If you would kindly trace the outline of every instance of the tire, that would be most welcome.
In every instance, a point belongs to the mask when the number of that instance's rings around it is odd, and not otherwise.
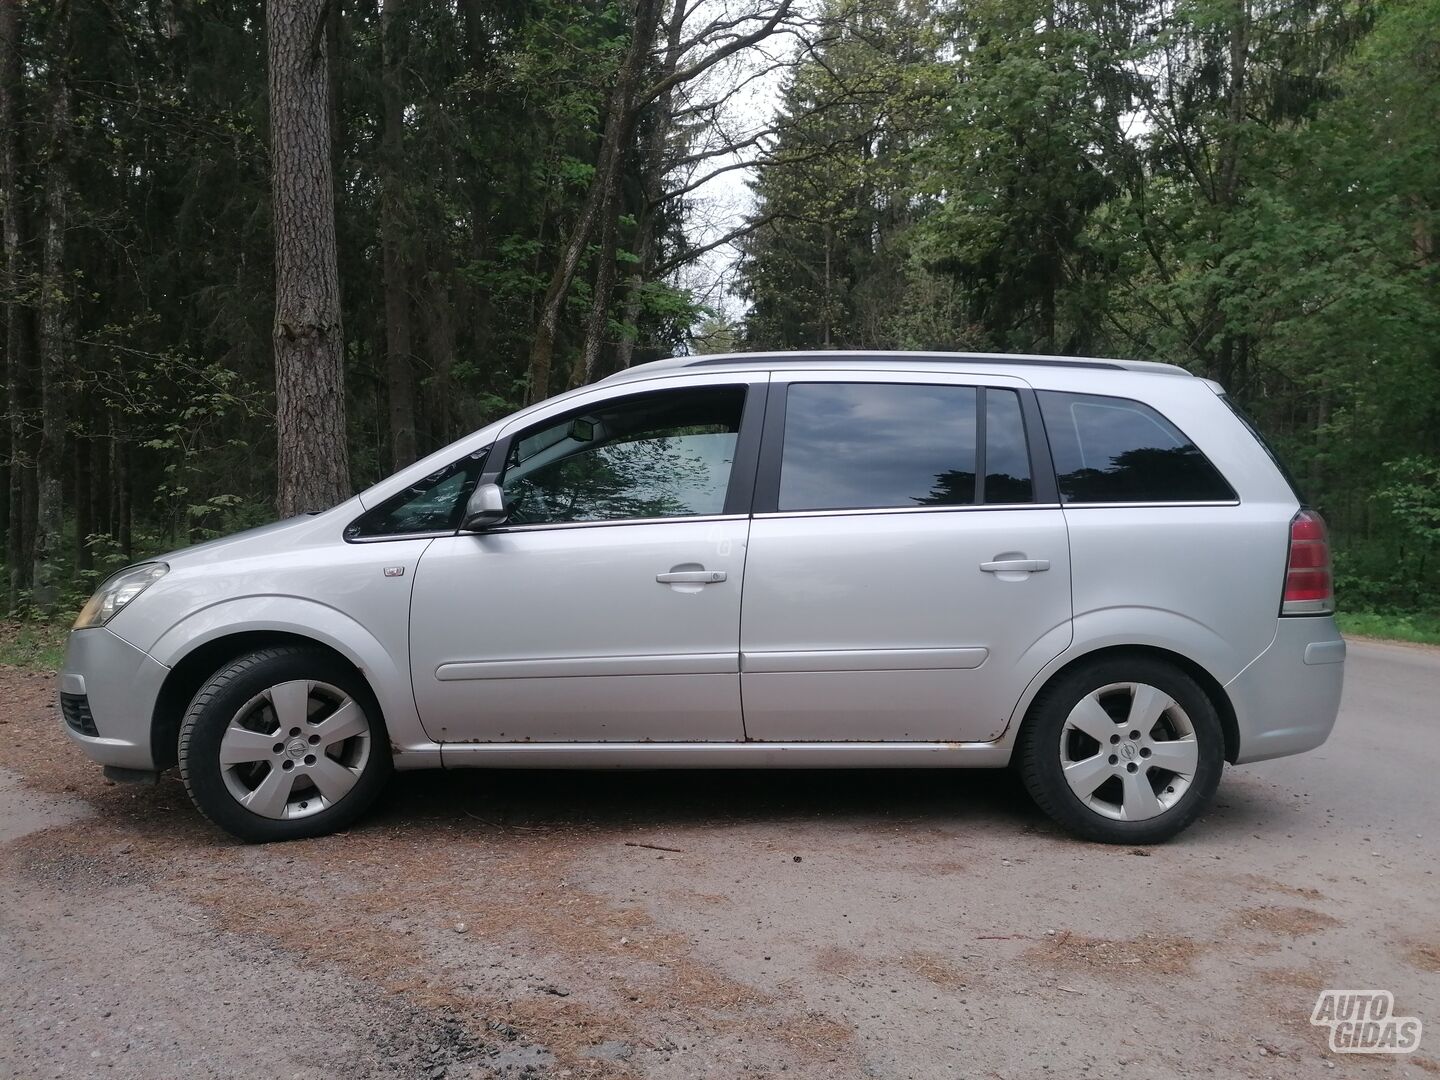
[[[265,649],[237,659],[213,675],[193,698],[180,727],[178,758],[181,777],[194,804],[206,818],[235,837],[248,842],[267,842],[319,836],[347,827],[370,807],[393,770],[389,744],[378,703],[364,678],[337,657],[315,649],[288,646]]]
[[[1170,663],[1144,656],[1114,656],[1065,673],[1044,688],[1031,707],[1019,738],[1018,762],[1022,780],[1037,805],[1062,827],[1083,838],[1109,844],[1150,844],[1165,841],[1183,830],[1211,805],[1223,768],[1225,738],[1213,701],[1192,678]]]

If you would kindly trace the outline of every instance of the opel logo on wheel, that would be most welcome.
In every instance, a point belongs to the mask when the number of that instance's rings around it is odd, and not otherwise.
[[[1127,761],[1134,761],[1138,756],[1138,751],[1136,746],[1132,743],[1126,742],[1119,747],[1119,753],[1120,757]]]
[[[309,747],[306,741],[302,738],[296,737],[288,742],[286,746],[286,752],[289,757],[297,760],[302,759],[309,751]]]

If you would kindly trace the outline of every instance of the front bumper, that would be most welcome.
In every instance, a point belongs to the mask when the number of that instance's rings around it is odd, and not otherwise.
[[[59,678],[59,693],[70,699],[60,721],[64,731],[89,757],[103,765],[147,772],[155,768],[151,744],[151,729],[155,704],[169,668],[102,626],[70,632],[65,659]],[[62,717],[67,710],[73,715],[78,711],[77,697],[85,700],[91,724],[80,730]],[[86,733],[92,724],[95,735]]]
[[[1239,741],[1238,764],[1295,754],[1318,747],[1328,738],[1337,717],[1343,685],[1345,643],[1332,616],[1279,618],[1277,633],[1269,647],[1225,687],[1236,714]]]

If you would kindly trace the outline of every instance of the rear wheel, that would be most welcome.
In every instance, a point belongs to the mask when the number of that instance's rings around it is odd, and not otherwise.
[[[1223,768],[1223,732],[1213,703],[1191,677],[1172,665],[1149,657],[1113,657],[1071,671],[1045,688],[1032,706],[1020,738],[1019,761],[1023,781],[1038,805],[1062,826],[1088,839],[1110,843],[1155,843],[1169,838],[1184,829],[1210,805]]]
[[[329,654],[297,646],[260,651],[238,659],[217,673],[198,691],[180,727],[179,772],[194,803],[213,822],[240,839],[259,842],[319,836],[349,825],[373,802],[391,771],[391,759],[378,705],[366,682],[350,667]]]

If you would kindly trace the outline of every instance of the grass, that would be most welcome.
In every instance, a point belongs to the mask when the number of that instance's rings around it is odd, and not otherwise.
[[[4,620],[0,622],[0,664],[34,670],[57,671],[62,664],[69,622],[26,621]]]
[[[1440,613],[1420,612],[1402,614],[1369,612],[1362,611],[1356,612],[1342,611],[1336,616],[1342,633],[1381,639],[1427,644],[1440,645]]]

